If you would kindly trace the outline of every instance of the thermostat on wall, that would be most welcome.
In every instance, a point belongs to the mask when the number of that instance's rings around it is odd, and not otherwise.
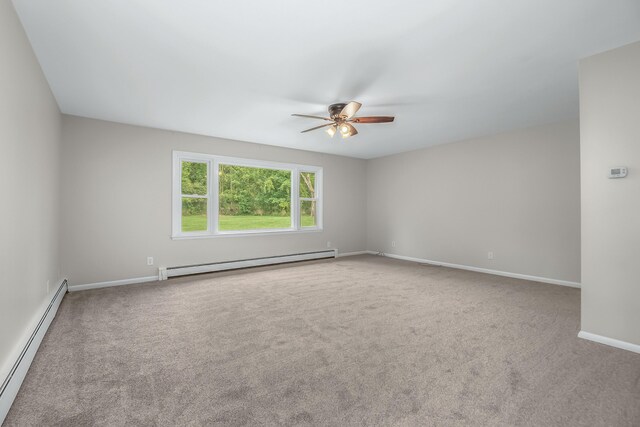
[[[609,172],[608,177],[611,178],[623,178],[627,176],[627,168],[625,167],[614,167],[609,169]]]

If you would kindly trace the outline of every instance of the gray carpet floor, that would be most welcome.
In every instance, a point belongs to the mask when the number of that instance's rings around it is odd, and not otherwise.
[[[431,425],[640,426],[640,355],[579,339],[580,290],[569,288],[369,256],[169,280],[165,282],[70,293],[65,297],[6,420],[6,426],[147,425]]]

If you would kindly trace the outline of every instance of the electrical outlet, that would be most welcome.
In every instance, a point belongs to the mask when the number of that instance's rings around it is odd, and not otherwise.
[[[154,261],[153,257],[147,257],[147,265],[150,266],[154,265]]]
[[[331,248],[331,242],[329,241],[327,241],[327,248]]]
[[[394,247],[395,249],[396,245],[396,241],[392,241],[392,247]]]
[[[492,252],[488,252],[487,257],[489,260],[493,260],[494,258],[494,253]]]

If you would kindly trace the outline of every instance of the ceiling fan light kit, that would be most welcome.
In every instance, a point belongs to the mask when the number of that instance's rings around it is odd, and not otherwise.
[[[394,116],[388,116],[354,117],[362,105],[360,102],[352,101],[348,103],[338,103],[332,104],[328,107],[329,117],[325,117],[299,114],[291,114],[294,116],[324,120],[331,122],[325,124],[301,131],[303,133],[329,126],[326,131],[332,138],[338,131],[343,138],[347,138],[356,135],[358,132],[352,123],[388,123],[394,121]]]

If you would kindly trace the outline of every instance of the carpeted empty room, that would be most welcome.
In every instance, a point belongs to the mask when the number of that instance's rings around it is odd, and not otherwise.
[[[269,1],[135,0],[0,0],[0,427],[61,426],[640,426],[640,0],[437,0]]]
[[[580,293],[577,289],[369,256],[170,280],[162,284],[135,285],[73,293],[65,298],[5,423],[9,425],[336,425],[637,425],[640,418],[640,366],[636,354],[578,339]]]

